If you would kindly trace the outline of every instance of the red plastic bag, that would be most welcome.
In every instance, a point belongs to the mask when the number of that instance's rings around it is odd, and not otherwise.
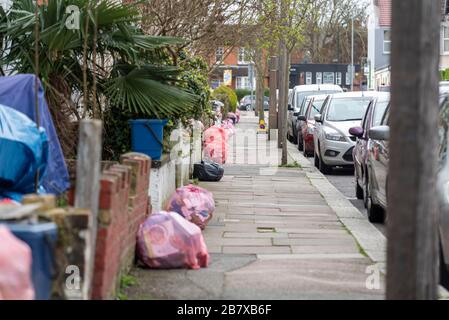
[[[209,256],[205,242],[201,231],[199,227],[185,219],[177,213],[162,211],[151,215],[140,225],[137,236],[137,252],[140,260],[148,267],[158,269],[184,268],[197,269],[208,266],[209,260]]]
[[[203,230],[208,222],[212,217],[213,213],[215,210],[215,204],[212,193],[205,189],[190,184],[190,185],[179,188],[173,194],[169,200],[167,207],[167,211],[177,212],[189,221],[196,224]]]
[[[25,243],[18,239],[4,226],[0,226],[0,300],[34,300],[35,294],[31,279],[32,254],[29,246]]]

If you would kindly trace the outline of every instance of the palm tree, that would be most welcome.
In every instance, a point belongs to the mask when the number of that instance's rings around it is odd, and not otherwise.
[[[178,78],[179,69],[169,65],[166,50],[167,46],[179,44],[183,40],[176,38],[150,36],[144,34],[139,26],[140,16],[135,4],[125,4],[112,0],[54,0],[39,8],[39,76],[44,86],[48,103],[58,130],[63,147],[66,151],[74,149],[73,134],[70,129],[74,120],[79,120],[85,117],[102,117],[104,112],[110,108],[117,108],[128,113],[160,118],[173,117],[192,107],[198,98],[181,88]],[[12,9],[6,13],[0,6],[0,65],[5,73],[34,73],[35,67],[34,61],[36,38],[34,30],[36,22],[35,13],[36,0],[13,0]],[[76,6],[80,11],[78,29],[67,28],[66,23],[71,14],[66,12],[67,6]],[[100,106],[98,110],[93,109],[96,104]]]

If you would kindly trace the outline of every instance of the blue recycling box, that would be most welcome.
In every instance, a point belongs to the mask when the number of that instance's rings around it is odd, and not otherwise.
[[[153,160],[160,160],[162,155],[163,147],[163,127],[167,124],[168,120],[151,119],[140,119],[136,120],[130,120],[129,124],[131,128],[131,139],[132,151],[142,153],[148,155]]]
[[[35,300],[47,300],[51,298],[52,286],[52,282],[55,272],[55,265],[54,248],[56,244],[57,236],[57,226],[53,223],[49,222],[33,224],[26,222],[17,222],[9,223],[4,223],[16,237],[28,244],[30,246],[32,253],[32,281],[35,291]]]

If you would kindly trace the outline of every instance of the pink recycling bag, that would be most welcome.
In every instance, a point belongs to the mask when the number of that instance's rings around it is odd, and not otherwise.
[[[215,162],[219,164],[225,164],[227,159],[228,153],[228,146],[227,141],[229,133],[222,127],[217,126],[213,126],[204,131],[204,158],[211,161]]]
[[[207,223],[212,217],[213,213],[215,210],[215,204],[212,193],[203,188],[191,184],[177,189],[168,201],[167,210],[168,211],[176,212],[181,215],[189,221],[196,224],[202,229],[204,229]]]
[[[140,225],[137,236],[137,252],[140,260],[148,267],[158,269],[186,268],[197,269],[208,266],[209,260],[209,256],[205,242],[201,231],[199,227],[185,219],[177,213],[162,211],[151,215]]]
[[[18,239],[4,226],[0,226],[0,300],[33,300],[35,296],[34,290],[31,279],[32,256],[30,247],[25,243]]]

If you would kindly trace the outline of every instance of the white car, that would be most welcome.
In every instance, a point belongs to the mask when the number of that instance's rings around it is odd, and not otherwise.
[[[297,116],[303,115],[305,107],[304,105],[307,96],[316,95],[336,93],[343,92],[343,90],[340,86],[332,84],[316,84],[312,85],[301,85],[294,87],[289,95],[288,109],[288,113],[287,118],[288,118],[287,127],[287,139],[293,143],[297,143],[298,137],[296,129],[297,127]]]
[[[316,122],[314,136],[314,159],[315,165],[322,173],[326,174],[330,173],[333,167],[340,166],[344,167],[348,166],[353,167],[353,150],[356,143],[356,137],[350,135],[349,131],[350,127],[359,126],[369,104],[373,98],[383,93],[370,91],[368,92],[354,92],[333,94],[329,96],[323,104],[321,114],[314,115]]]

